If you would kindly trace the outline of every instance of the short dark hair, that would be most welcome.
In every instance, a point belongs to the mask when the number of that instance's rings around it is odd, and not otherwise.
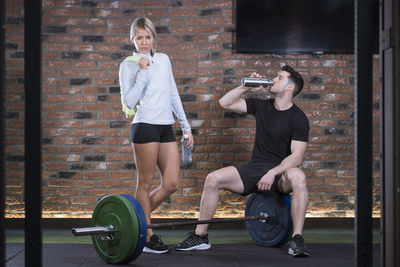
[[[290,67],[291,66],[286,65],[282,67],[281,70],[284,71],[288,72],[290,74],[288,77],[289,81],[293,83],[294,83],[295,87],[293,93],[293,97],[294,97],[301,92],[302,89],[304,84],[304,81],[301,75]]]

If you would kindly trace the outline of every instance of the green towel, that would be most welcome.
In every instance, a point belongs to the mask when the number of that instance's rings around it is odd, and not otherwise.
[[[121,92],[121,100],[123,112],[125,113],[126,118],[130,118],[130,117],[134,116],[137,111],[137,107],[139,103],[140,102],[136,103],[136,104],[133,109],[128,108],[123,99],[123,96]],[[132,62],[138,64],[138,63],[141,57],[133,55],[135,56],[128,56],[124,61]]]

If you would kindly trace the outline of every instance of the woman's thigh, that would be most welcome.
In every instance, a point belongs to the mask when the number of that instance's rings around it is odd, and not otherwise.
[[[166,180],[170,180],[175,181],[179,179],[180,173],[180,161],[178,148],[176,142],[168,142],[164,143],[160,143],[158,156],[157,161],[157,165],[164,183]]]
[[[148,179],[152,180],[156,173],[157,161],[158,156],[160,147],[160,143],[156,142],[150,142],[152,143],[139,144],[133,143],[132,146],[134,151],[134,155],[136,167],[138,174],[138,178],[148,180]]]

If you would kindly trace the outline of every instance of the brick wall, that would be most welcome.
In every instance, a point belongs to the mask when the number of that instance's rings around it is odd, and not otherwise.
[[[194,217],[198,210],[202,187],[207,173],[224,166],[244,162],[250,159],[255,125],[254,117],[223,111],[217,101],[223,94],[237,85],[242,77],[255,70],[273,78],[282,64],[289,64],[302,73],[306,81],[304,91],[294,100],[304,109],[310,120],[311,134],[303,167],[307,175],[310,200],[307,217],[329,216],[338,217],[354,217],[353,124],[353,78],[354,55],[321,55],[235,54],[234,0],[179,0],[173,1],[43,0],[43,40],[42,99],[43,119],[42,123],[43,141],[43,217],[89,217],[98,199],[105,194],[134,193],[136,177],[128,136],[130,120],[125,119],[121,111],[118,76],[119,63],[134,49],[129,40],[129,24],[134,17],[147,16],[156,23],[158,35],[157,50],[168,54],[172,61],[174,74],[187,115],[192,125],[196,143],[192,164],[182,166],[181,188],[154,213],[154,217]],[[24,165],[24,16],[22,0],[6,0],[6,111],[6,208],[6,217],[23,217]],[[379,57],[374,57],[374,215],[379,217]],[[247,198],[222,191],[216,216],[242,216]],[[174,124],[178,140],[180,138],[179,124]],[[156,178],[154,187],[160,182]]]

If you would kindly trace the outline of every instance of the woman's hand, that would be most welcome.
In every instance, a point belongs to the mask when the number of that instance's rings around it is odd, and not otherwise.
[[[189,131],[187,131],[183,133],[181,141],[182,142],[184,141],[184,137],[183,137],[186,133],[189,137],[188,141],[186,145],[186,146],[191,148],[192,150],[194,145],[194,140],[191,132]]]
[[[138,63],[138,64],[140,68],[140,69],[147,70],[147,68],[150,64],[150,61],[145,57],[141,57]]]

